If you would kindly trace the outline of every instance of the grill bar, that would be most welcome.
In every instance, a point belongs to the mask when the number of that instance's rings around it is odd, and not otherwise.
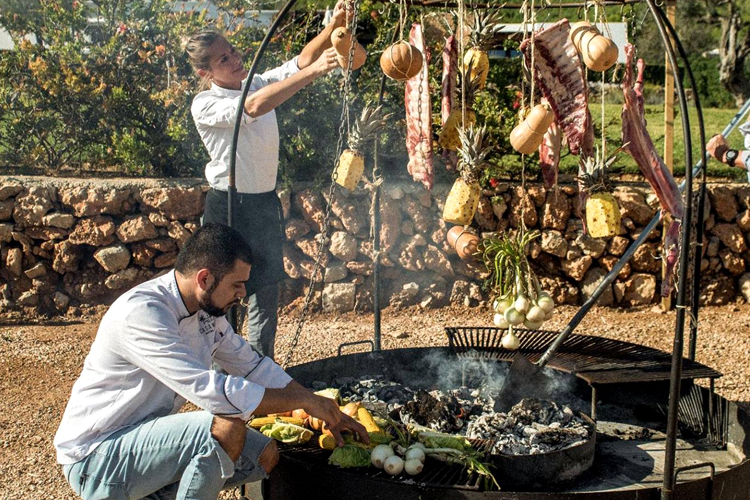
[[[343,469],[339,472],[353,475],[392,481],[404,481],[411,480],[422,486],[433,488],[446,488],[475,491],[479,491],[483,485],[482,477],[475,473],[469,473],[460,465],[441,462],[434,459],[428,459],[428,463],[421,474],[410,476],[405,473],[394,477],[381,470],[372,467]],[[311,439],[305,446],[292,446],[279,443],[280,454],[284,459],[306,464],[320,465],[330,469],[334,467],[327,463],[331,452],[317,447],[315,439]]]
[[[664,352],[648,347],[601,337],[572,334],[549,361],[551,366],[564,372],[573,373],[590,384],[602,384],[665,381],[670,379],[671,356]],[[451,349],[457,356],[500,361],[511,361],[516,353],[503,349],[500,343],[504,330],[492,327],[446,327],[446,331]],[[553,331],[517,329],[520,345],[518,352],[534,363],[538,361],[560,332]],[[721,373],[706,366],[688,359],[683,359],[682,379],[708,378],[713,379],[721,377]]]

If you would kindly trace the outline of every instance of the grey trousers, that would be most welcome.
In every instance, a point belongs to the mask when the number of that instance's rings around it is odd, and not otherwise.
[[[239,325],[246,319],[247,325],[247,337],[249,342],[260,354],[274,359],[274,351],[275,339],[278,321],[279,285],[275,283],[260,288],[254,293],[248,296],[248,306],[246,311],[240,311]]]

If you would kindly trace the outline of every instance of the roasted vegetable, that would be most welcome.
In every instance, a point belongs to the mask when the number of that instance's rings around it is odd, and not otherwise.
[[[321,434],[318,439],[318,443],[320,448],[328,450],[334,450],[337,446],[335,438],[331,435]]]
[[[382,431],[378,425],[377,425],[369,411],[363,407],[359,407],[357,411],[357,415],[360,422],[366,429],[369,432],[377,433]]]
[[[324,397],[335,400],[337,404],[341,405],[341,400],[340,393],[339,389],[331,388],[327,388],[322,390],[314,392],[314,394],[319,396]]]
[[[313,435],[312,431],[301,426],[285,422],[280,419],[274,423],[264,425],[260,430],[261,433],[277,441],[289,444],[305,444]]]
[[[473,450],[471,443],[463,436],[447,434],[431,431],[422,431],[418,433],[418,440],[428,448],[450,448],[465,452]]]
[[[404,465],[404,460],[400,457],[396,455],[385,458],[383,465],[383,469],[389,474],[394,476],[399,474],[403,471]]]
[[[300,426],[304,426],[304,420],[298,418],[290,417],[269,416],[265,417],[261,417],[255,418],[249,422],[249,426],[255,429],[261,429],[263,426],[277,422],[278,420],[295,425]]]
[[[354,445],[366,448],[371,450],[381,444],[388,444],[392,439],[391,437],[382,432],[369,432],[370,444],[366,445],[357,441],[355,436],[351,433],[345,432],[343,436],[346,444]],[[331,435],[322,434],[318,439],[318,443],[321,448],[332,450],[336,448],[336,443],[335,438]]]
[[[361,402],[350,402],[340,408],[341,412],[351,417],[356,419],[360,408]]]
[[[342,447],[334,449],[329,459],[329,464],[344,468],[361,467],[365,467],[369,466],[371,462],[369,450],[353,444],[347,444]]]
[[[371,452],[371,459],[372,465],[377,468],[382,469],[384,465],[385,460],[395,455],[394,449],[386,444],[382,444],[375,447]]]

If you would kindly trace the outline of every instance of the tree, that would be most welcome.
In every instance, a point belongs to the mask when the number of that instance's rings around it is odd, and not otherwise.
[[[707,21],[721,28],[721,35],[719,45],[720,64],[719,69],[721,82],[734,97],[739,107],[750,94],[750,80],[745,69],[745,63],[750,53],[750,10],[747,0],[705,0]]]

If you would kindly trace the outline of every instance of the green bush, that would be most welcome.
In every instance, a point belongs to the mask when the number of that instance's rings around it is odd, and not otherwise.
[[[136,0],[125,3],[115,0],[100,0],[95,11],[87,10],[82,2],[41,0],[32,15],[0,9],[0,22],[12,35],[17,49],[0,53],[0,163],[31,172],[58,174],[65,170],[113,172],[119,174],[159,176],[185,176],[199,173],[206,157],[188,111],[195,80],[180,47],[181,37],[208,25],[204,14],[169,12],[167,0]],[[32,44],[22,37],[34,33],[45,44]],[[86,19],[97,15],[100,21],[92,26]]]
[[[0,7],[0,24],[9,30],[18,48],[0,54],[0,164],[17,167],[23,172],[58,174],[86,171],[145,176],[200,176],[208,158],[190,117],[190,102],[197,91],[196,80],[180,48],[182,36],[211,25],[205,14],[169,12],[167,0],[99,1],[95,12],[87,11],[79,1],[40,0],[33,9]],[[326,183],[334,166],[340,135],[342,104],[342,77],[337,73],[317,81],[277,110],[281,138],[280,165],[282,181],[312,180]],[[349,117],[353,121],[365,103],[378,101],[382,77],[378,57],[389,44],[398,18],[397,6],[366,0],[360,3],[358,34],[369,53],[366,65],[352,77]],[[514,87],[519,65],[519,61],[493,62],[488,92],[477,103],[480,119],[488,123],[492,137],[500,144],[493,161],[503,166],[502,156],[509,152],[507,143]],[[381,135],[379,144],[381,172],[389,178],[407,177],[403,83],[386,80],[383,107],[394,115],[394,125]],[[321,28],[321,15],[311,10],[294,12],[272,40],[262,60],[260,71],[292,58]],[[213,1],[230,21],[216,23],[239,49],[249,54],[248,65],[265,32],[246,28],[236,21],[244,16],[246,3],[239,0]],[[429,21],[426,30],[432,56],[430,75],[433,96],[439,96],[442,42],[442,23]],[[432,98],[434,137],[440,132],[440,97]],[[435,160],[438,179],[451,180],[438,154]],[[33,45],[22,38],[31,32],[46,43]],[[93,14],[101,19],[95,27],[86,22]],[[411,13],[406,25],[419,20],[415,11]],[[346,147],[346,125],[341,144]]]

